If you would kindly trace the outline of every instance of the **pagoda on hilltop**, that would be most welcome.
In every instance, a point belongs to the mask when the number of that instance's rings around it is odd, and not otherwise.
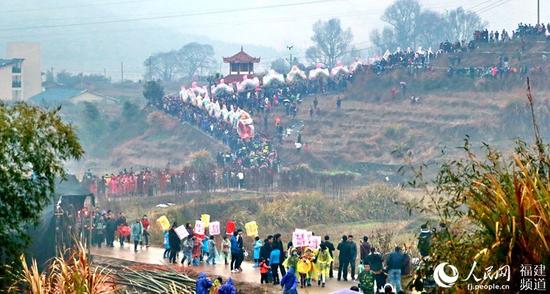
[[[229,63],[229,74],[224,77],[224,83],[229,84],[234,83],[242,81],[243,75],[248,75],[249,78],[251,78],[255,75],[254,72],[254,64],[260,62],[260,58],[253,57],[245,52],[244,51],[241,45],[241,50],[237,53],[232,56],[228,57],[223,57],[223,63]]]

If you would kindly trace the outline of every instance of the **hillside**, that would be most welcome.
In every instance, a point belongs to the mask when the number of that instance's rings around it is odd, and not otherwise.
[[[281,107],[267,119],[272,122],[275,116],[280,116],[286,126],[303,125],[302,138],[306,146],[301,153],[294,149],[295,132],[287,137],[279,149],[280,158],[284,167],[291,167],[304,163],[318,170],[351,170],[361,173],[369,180],[397,180],[395,171],[409,159],[415,162],[432,162],[441,158],[443,149],[449,155],[456,154],[467,135],[476,143],[487,142],[505,148],[518,136],[529,139],[531,134],[530,118],[525,105],[525,79],[517,73],[499,78],[476,78],[448,75],[447,69],[457,54],[442,55],[430,69],[412,74],[403,68],[379,75],[369,72],[357,77],[344,92],[318,96],[320,112],[311,117],[308,110],[315,96],[306,96],[295,119],[288,118]],[[83,142],[88,152],[83,168],[91,167],[99,171],[134,166],[165,167],[169,162],[172,166],[181,164],[190,152],[206,148],[214,153],[225,148],[220,142],[209,137],[190,125],[183,125],[160,113],[146,110],[131,119],[124,119],[122,107],[125,101],[130,101],[140,107],[144,105],[139,84],[102,87],[96,90],[119,99],[118,109],[107,107],[100,112],[111,120],[121,116],[121,121],[99,127],[106,136],[96,138],[97,126],[85,120],[82,111],[71,111],[75,125],[79,126]],[[550,64],[541,56],[550,52],[549,43],[532,43],[522,54],[518,56],[519,43],[513,43],[496,47],[485,45],[470,53],[460,53],[460,67],[495,65],[500,56],[508,56],[510,67],[528,66],[536,100],[537,110],[543,133],[550,137],[550,131],[546,127],[550,121],[550,88],[546,78],[550,71]],[[256,115],[254,119],[259,133],[274,134],[270,123],[267,130],[263,128],[262,117]],[[401,81],[407,82],[406,96],[399,92],[392,98],[391,89],[398,88]],[[344,97],[341,111],[336,111],[336,97]],[[419,103],[410,103],[410,96],[419,97]]]
[[[535,97],[539,119],[544,135],[550,137],[550,132],[545,123],[549,114],[550,89],[547,77],[550,73],[550,62],[544,56],[550,56],[550,44],[546,42],[528,43],[527,50],[519,54],[520,45],[515,43],[498,46],[485,45],[470,53],[444,55],[435,62],[432,69],[411,74],[403,69],[379,75],[369,72],[357,77],[344,93],[332,94],[318,96],[321,114],[310,117],[309,109],[314,97],[307,97],[300,107],[298,117],[289,124],[303,124],[302,139],[306,144],[305,152],[297,153],[294,149],[293,136],[284,144],[283,159],[287,164],[306,163],[321,169],[349,169],[369,174],[376,170],[383,170],[374,177],[381,180],[387,175],[395,174],[397,167],[404,164],[407,156],[414,162],[429,162],[441,158],[443,148],[447,154],[455,154],[467,135],[478,143],[482,141],[506,148],[517,135],[529,139],[531,135],[530,117],[526,111],[525,79],[518,74],[510,74],[501,78],[474,78],[459,76],[449,76],[447,70],[453,59],[460,54],[461,61],[457,68],[488,66],[497,64],[500,56],[508,56],[510,67],[528,66]],[[399,89],[401,80],[407,83],[406,95],[399,93],[392,99],[391,88]],[[336,111],[336,97],[343,97],[342,110]],[[419,97],[419,103],[411,103],[409,96]]]
[[[152,168],[179,167],[184,165],[190,154],[196,151],[205,149],[214,154],[227,148],[220,142],[203,133],[199,130],[187,124],[183,124],[161,112],[146,108],[142,109],[144,103],[140,98],[136,99],[136,92],[129,89],[111,89],[110,93],[118,92],[122,95],[118,97],[111,97],[112,101],[84,102],[67,101],[62,104],[61,116],[76,127],[77,133],[85,151],[85,157],[78,162],[71,162],[67,164],[71,173],[82,175],[88,168],[97,174],[114,172],[126,168],[138,169],[144,167]],[[130,100],[123,95],[134,96]]]

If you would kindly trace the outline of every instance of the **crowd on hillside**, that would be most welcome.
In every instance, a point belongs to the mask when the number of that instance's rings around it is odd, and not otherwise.
[[[417,69],[428,69],[431,62],[443,53],[461,52],[475,50],[479,44],[484,43],[494,44],[507,42],[513,40],[521,40],[531,38],[545,38],[550,30],[550,21],[547,25],[543,24],[534,25],[524,24],[520,23],[517,29],[510,33],[504,29],[502,31],[494,30],[489,31],[488,29],[475,31],[473,37],[470,41],[462,40],[458,40],[454,42],[447,40],[440,43],[438,50],[427,49],[420,47],[416,50],[409,48],[405,50],[398,47],[392,54],[388,49],[381,58],[373,63],[370,67],[376,74],[397,67],[405,67]],[[475,74],[473,70],[470,74],[478,76],[484,76],[484,73]],[[478,72],[485,72],[484,69],[480,68]]]
[[[233,122],[212,116],[205,110],[190,104],[185,103],[177,96],[166,96],[163,101],[163,108],[167,113],[177,117],[181,120],[196,126],[205,132],[225,143],[229,147],[231,151],[229,155],[224,157],[224,167],[230,170],[237,172],[244,170],[259,169],[266,169],[272,172],[277,172],[279,161],[277,153],[274,149],[269,138],[262,136],[256,136],[245,140],[241,138],[236,129],[235,121]]]
[[[211,266],[218,264],[229,267],[233,275],[242,272],[243,261],[248,258],[257,272],[259,282],[282,286],[284,293],[299,293],[299,289],[312,287],[313,283],[322,288],[332,279],[357,282],[357,292],[368,293],[402,293],[405,289],[421,291],[436,287],[434,281],[424,271],[422,261],[430,255],[431,245],[434,238],[449,238],[449,233],[444,223],[437,228],[429,229],[427,225],[422,225],[418,236],[417,251],[419,256],[414,258],[412,248],[405,246],[397,246],[391,251],[380,253],[372,244],[368,236],[364,236],[357,244],[353,235],[343,235],[337,244],[332,242],[330,236],[324,236],[318,245],[294,246],[292,242],[283,243],[283,236],[278,233],[266,236],[263,240],[259,237],[245,237],[243,230],[233,227],[233,231],[220,235],[196,234],[192,225],[188,222],[185,227],[187,237],[181,237],[181,232],[176,232],[177,224],[173,223],[164,233],[164,259],[171,263],[192,266],[206,265]],[[97,208],[90,213],[78,213],[79,217],[86,216],[92,218],[92,242],[93,246],[124,247],[127,242],[137,254],[150,244],[150,229],[152,224],[146,215],[136,219],[128,220],[123,212],[117,214],[111,211],[101,211]],[[413,281],[408,285],[402,284],[402,276],[414,274]],[[215,281],[209,281],[204,284],[208,290]],[[427,275],[428,279],[419,279]],[[200,292],[198,287],[197,293],[212,293]]]
[[[81,183],[97,196],[120,197],[157,196],[172,193],[178,195],[188,192],[204,190],[204,184],[199,182],[199,175],[190,168],[176,169],[151,169],[147,168],[134,172],[132,168],[122,170],[117,173],[106,174],[101,176],[95,175],[90,171],[86,172]],[[232,152],[220,152],[217,157],[217,163],[218,169],[213,168],[209,177],[208,190],[212,191],[218,189],[238,189],[263,187],[267,187],[274,184],[273,172],[268,169],[256,169],[246,167],[238,170],[232,169],[234,160]],[[229,163],[229,168],[224,165]]]

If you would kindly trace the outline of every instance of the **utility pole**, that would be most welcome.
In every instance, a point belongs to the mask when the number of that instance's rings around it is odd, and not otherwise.
[[[106,68],[104,68],[104,77],[106,78],[107,77],[106,72]]]
[[[121,83],[123,83],[124,79],[124,65],[122,61],[121,63]]]
[[[540,24],[540,0],[537,0],[537,24]]]
[[[153,80],[152,79],[152,59],[150,56],[148,64],[149,70],[149,81]]]
[[[287,49],[289,50],[289,64],[292,69],[293,63],[292,56],[292,52],[291,50],[293,49],[293,45],[287,45]]]

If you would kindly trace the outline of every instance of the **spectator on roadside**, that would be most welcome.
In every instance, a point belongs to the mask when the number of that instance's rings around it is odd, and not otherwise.
[[[331,258],[330,266],[329,271],[329,278],[333,278],[334,277],[333,272],[333,261],[334,256],[333,252],[335,251],[335,248],[332,242],[330,242],[330,236],[326,235],[324,238],[324,241],[320,244],[324,244],[328,250],[329,253]]]
[[[338,275],[337,280],[339,281],[343,278],[344,281],[347,281],[349,262],[350,264],[351,252],[350,248],[351,249],[349,245],[348,238],[345,234],[342,238],[341,242],[338,244],[337,249],[339,252],[339,262]]]
[[[176,258],[177,254],[181,249],[181,241],[179,237],[175,231],[176,226],[177,228],[177,223],[174,222],[171,227],[169,231],[169,237],[170,257],[169,262],[175,264],[176,262]]]
[[[369,255],[371,250],[370,251],[371,246],[369,242],[368,241],[368,236],[364,236],[363,239],[363,240],[360,246],[360,258],[362,263],[365,264],[366,264],[366,259],[368,255]]]
[[[366,262],[363,264],[367,264],[371,267],[370,268],[374,275],[375,280],[377,289],[382,290],[386,282],[386,277],[384,272],[383,271],[383,259],[382,255],[378,252],[376,251],[375,247],[371,247],[370,249],[370,253],[366,258]]]
[[[142,238],[143,232],[144,232],[143,227],[140,221],[140,219],[136,219],[135,223],[132,224],[131,229],[131,239],[134,244],[134,252],[135,252],[139,251],[137,250],[138,244],[140,244],[142,242]]]
[[[353,239],[353,237],[354,236],[350,235],[348,237],[348,244],[350,252],[349,265],[350,263],[351,271],[351,278],[354,282],[356,280],[355,275],[356,264],[357,252],[357,246]]]
[[[143,215],[142,219],[141,220],[141,224],[143,228],[143,240],[141,243],[141,247],[143,247],[143,243],[145,243],[145,247],[149,247],[149,238],[150,234],[148,230],[149,230],[150,224],[149,219],[148,221],[147,215]]]
[[[396,292],[402,291],[401,282],[401,270],[403,265],[405,261],[405,258],[399,246],[397,246],[393,252],[389,254],[387,259],[386,264],[388,275],[388,281],[394,288]]]

